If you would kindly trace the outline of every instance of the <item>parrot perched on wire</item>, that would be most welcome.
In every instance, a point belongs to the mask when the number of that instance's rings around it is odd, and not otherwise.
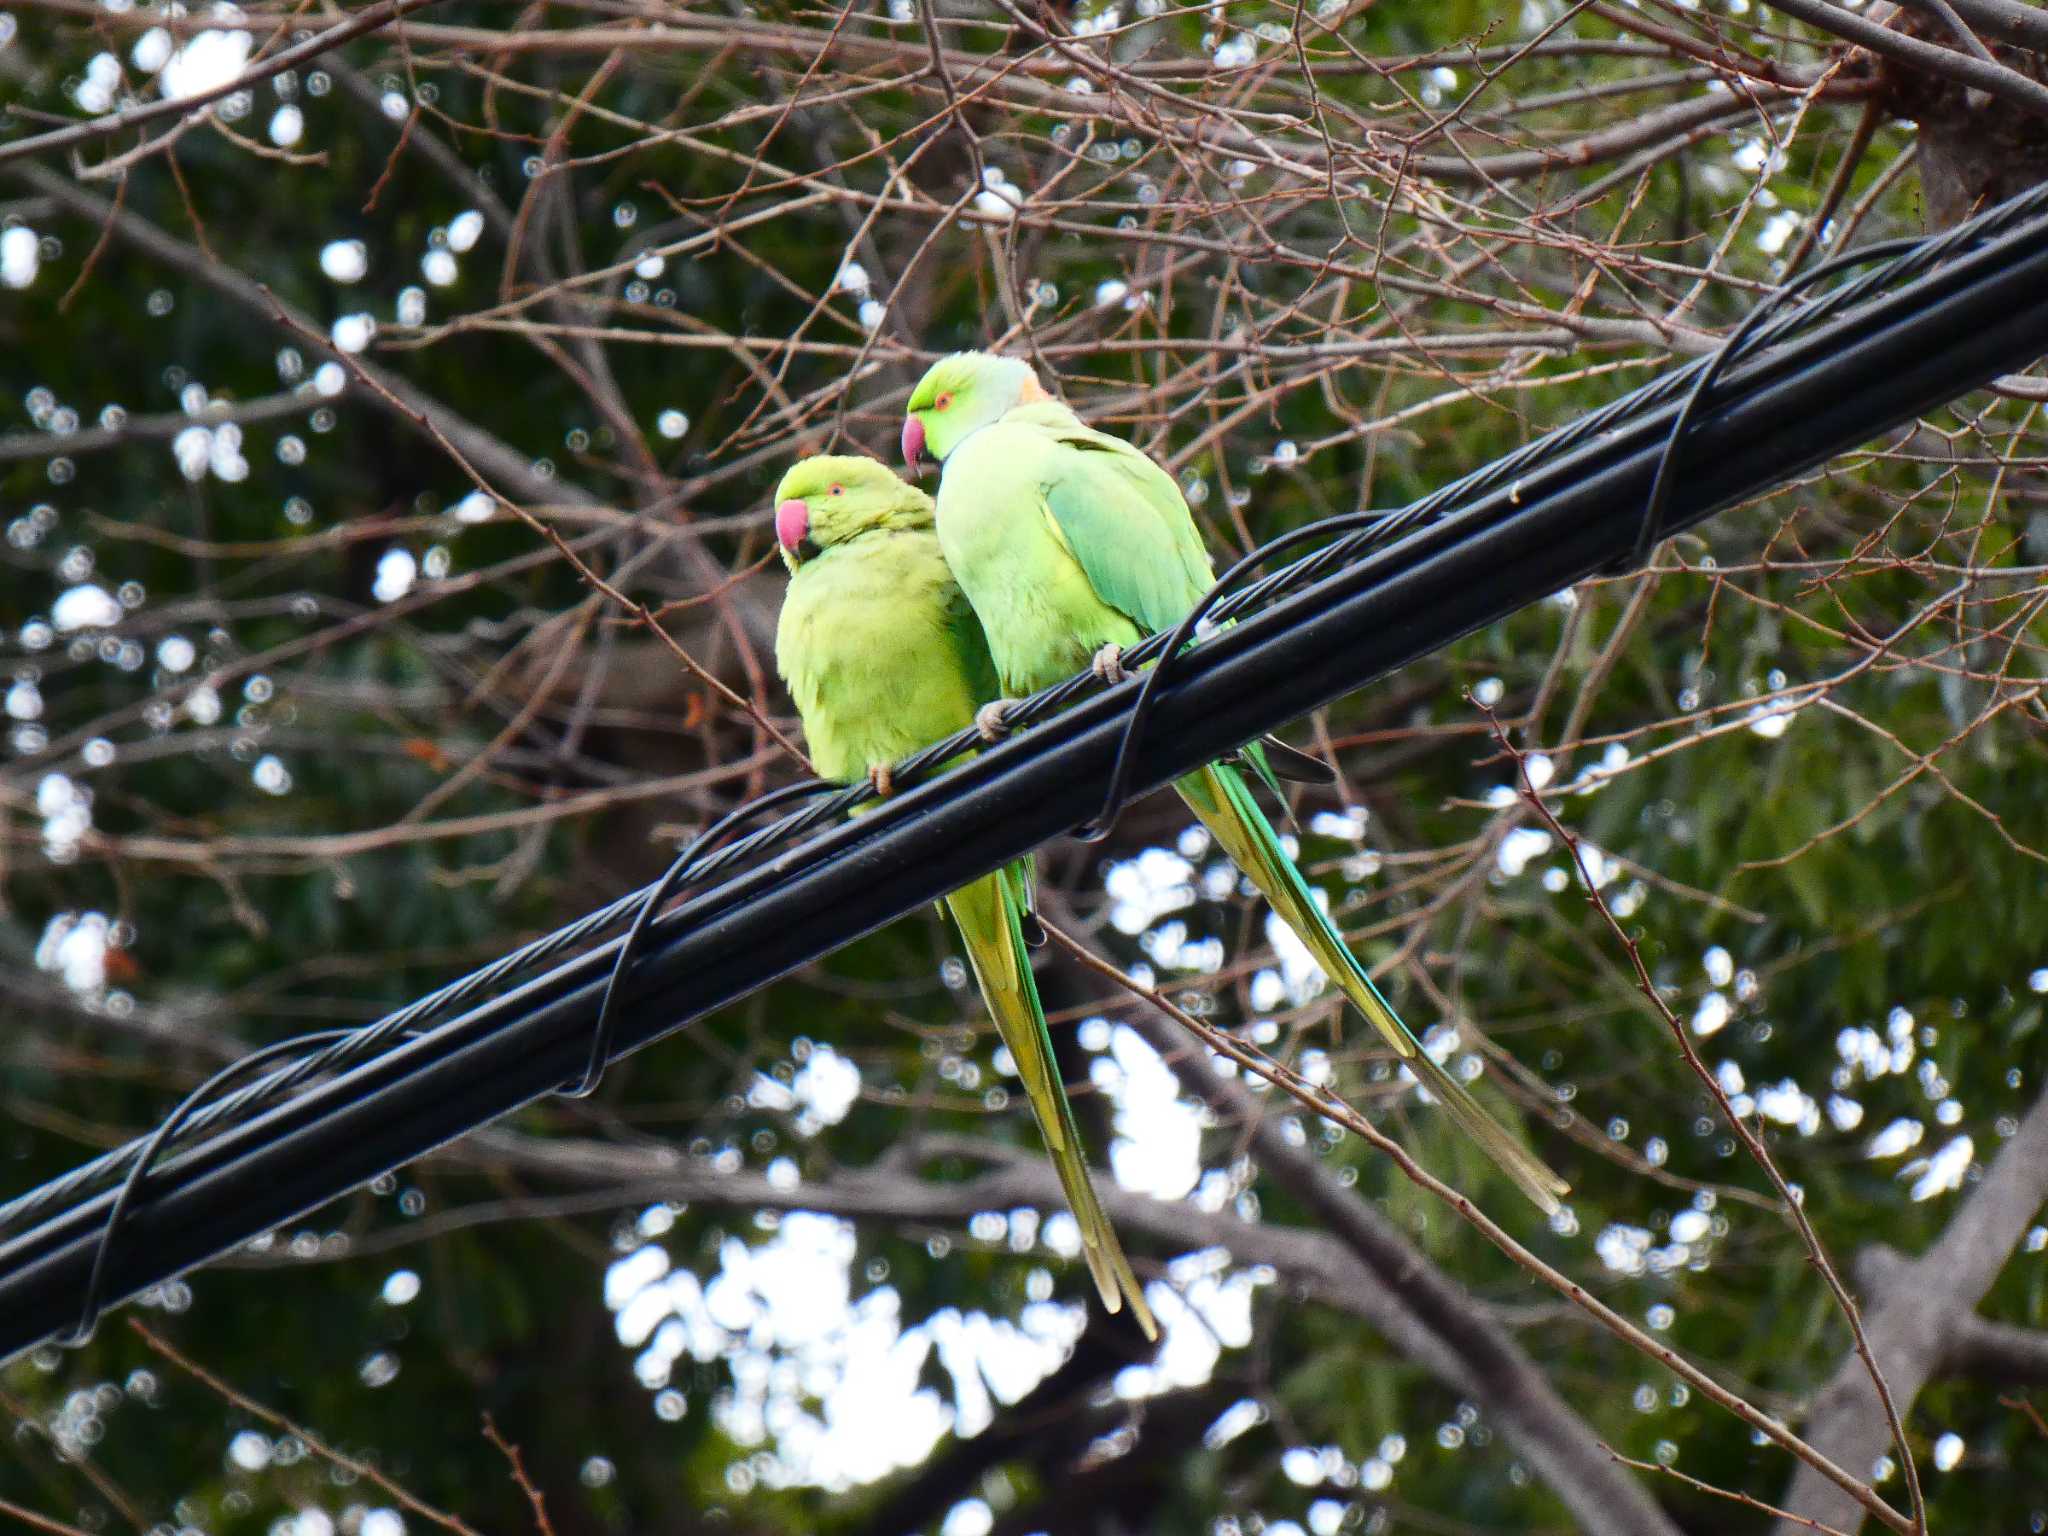
[[[891,764],[974,723],[977,707],[996,696],[998,682],[981,626],[948,570],[935,534],[932,499],[874,459],[818,455],[792,465],[776,490],[775,529],[782,557],[791,575],[776,634],[777,667],[800,711],[814,764],[823,776],[846,783],[868,778],[887,796]],[[981,878],[945,897],[1002,1040],[1009,1051],[1080,1231],[1086,1262],[1107,1310],[1117,1313],[1126,1301],[1148,1338],[1158,1338],[1157,1324],[1093,1188],[1075,1120],[1059,1074],[1023,937],[1034,872],[1027,856]]]
[[[1214,584],[1212,565],[1176,481],[1136,447],[1090,428],[1048,392],[1021,360],[969,351],[933,364],[910,396],[902,438],[904,457],[913,470],[927,449],[943,464],[936,513],[938,544],[981,624],[1004,692],[1030,694],[1090,667],[1109,681],[1121,678],[1120,652],[1150,633],[1173,628]],[[1179,778],[1175,789],[1223,849],[1452,1119],[1547,1214],[1569,1188],[1428,1054],[1381,995],[1316,900],[1237,768],[1226,760]],[[1270,786],[1269,748],[1254,742],[1238,754]],[[1000,734],[1004,701],[996,700],[976,714],[985,736]]]

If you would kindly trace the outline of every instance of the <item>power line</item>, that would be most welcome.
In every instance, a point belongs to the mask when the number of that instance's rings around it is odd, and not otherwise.
[[[1751,317],[1721,356],[1690,365],[1400,511],[1323,525],[1346,536],[1216,605],[1234,623],[1178,657],[1148,690],[1146,722],[1126,743],[1140,682],[1093,694],[1084,676],[1038,697],[1027,717],[1044,723],[864,816],[762,857],[866,796],[846,790],[700,858],[678,873],[699,895],[649,926],[612,1022],[614,1060],[786,974],[1076,825],[1098,809],[1120,752],[1130,786],[1147,790],[1550,593],[1635,556],[1654,487],[1650,535],[1668,535],[2048,351],[2048,192],[2035,192],[1937,238],[1855,255],[1900,254],[1824,298]],[[648,893],[626,898],[219,1102],[191,1110],[130,1199],[115,1242],[102,1244],[120,1194],[96,1187],[137,1167],[148,1137],[0,1207],[0,1359],[72,1324],[97,1266],[107,1300],[127,1298],[583,1076],[616,940],[479,1002],[506,979],[623,922]],[[960,749],[958,738],[910,760],[928,768]],[[1164,635],[1133,652],[1141,660],[1166,648]]]

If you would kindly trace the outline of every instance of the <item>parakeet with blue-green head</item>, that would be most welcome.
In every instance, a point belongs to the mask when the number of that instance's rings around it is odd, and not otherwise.
[[[1048,393],[1025,362],[971,351],[943,358],[926,373],[909,399],[901,444],[912,468],[927,450],[943,464],[936,514],[938,545],[982,625],[1003,691],[1028,695],[1088,668],[1114,679],[1120,652],[1150,633],[1173,628],[1214,584],[1213,566],[1174,478],[1133,445],[1091,428]],[[1234,764],[1218,761],[1183,777],[1174,786],[1199,820],[1456,1124],[1546,1213],[1555,1213],[1568,1186],[1431,1057],[1383,997],[1330,921]],[[1239,756],[1270,784],[1265,747],[1253,742]],[[986,735],[1000,730],[1001,703],[978,712]]]
[[[977,709],[997,695],[997,676],[981,626],[948,569],[935,534],[933,500],[874,459],[816,455],[789,468],[776,491],[775,527],[781,555],[791,574],[776,633],[777,666],[801,714],[813,763],[822,776],[846,783],[869,777],[886,796],[893,763],[974,723]],[[1023,936],[1034,874],[1028,856],[984,876],[944,898],[968,953],[980,990],[1019,1076],[1078,1226],[1088,1267],[1109,1312],[1127,1304],[1149,1339],[1158,1337],[1157,1324],[1093,1187],[1076,1123],[1057,1066]]]

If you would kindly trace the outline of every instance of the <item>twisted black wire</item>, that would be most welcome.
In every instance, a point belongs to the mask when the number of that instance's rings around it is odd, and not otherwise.
[[[2048,209],[2048,187],[2043,185],[1938,236],[1861,249],[1817,267],[1767,296],[1718,349],[1394,512],[1345,514],[1291,531],[1237,561],[1174,631],[1151,635],[1124,656],[1136,667],[1180,651],[1204,617],[1220,624],[1320,579],[1330,570],[1485,495],[1687,392],[1646,506],[1645,533],[1654,543],[1669,468],[1710,387],[1724,366],[1822,325],[1883,289],[1913,281],[1968,247],[1996,238]],[[0,1207],[0,1230],[122,1177],[127,1199],[163,1151],[288,1094],[315,1076],[357,1064],[511,977],[635,917],[639,931],[672,891],[706,880],[875,799],[873,784],[862,780],[706,855],[691,853],[766,805],[751,801],[694,840],[659,883],[628,894],[371,1024],[349,1032],[293,1065],[207,1104],[199,1101],[241,1070],[333,1037],[329,1031],[261,1048],[203,1085],[144,1144],[130,1143]],[[1091,832],[1112,819],[1128,791],[1134,745],[1155,701],[1162,668],[1153,667],[1141,684],[1112,775],[1110,795]],[[1007,723],[1027,727],[1102,686],[1102,680],[1085,671],[1012,706]],[[912,755],[893,770],[897,784],[908,788],[959,754],[985,744],[972,727]],[[1237,592],[1226,591],[1241,575],[1297,542],[1346,530],[1345,535]],[[1782,302],[1815,280],[1896,250],[1892,261],[1790,311]],[[609,1034],[609,1009],[636,947],[623,944],[593,1041],[592,1065],[572,1089],[592,1087]]]

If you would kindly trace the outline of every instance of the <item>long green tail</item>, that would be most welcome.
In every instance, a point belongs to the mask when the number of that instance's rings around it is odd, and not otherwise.
[[[1325,914],[1254,799],[1241,774],[1221,762],[1190,774],[1176,782],[1176,789],[1236,865],[1253,881],[1285,923],[1299,936],[1326,974],[1339,986],[1458,1125],[1545,1213],[1555,1213],[1569,1186],[1484,1109],[1460,1082],[1430,1057],[1378,990]]]
[[[987,1006],[1016,1065],[1043,1138],[1080,1231],[1086,1261],[1107,1311],[1116,1313],[1127,1299],[1148,1339],[1157,1340],[1160,1332],[1113,1228],[1094,1191],[1077,1126],[1059,1074],[1020,926],[1031,880],[1028,861],[1017,861],[954,892],[945,902],[961,932]]]

